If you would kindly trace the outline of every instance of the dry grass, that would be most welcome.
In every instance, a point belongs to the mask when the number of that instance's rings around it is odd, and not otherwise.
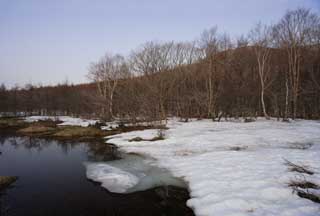
[[[8,118],[2,117],[4,118],[0,118],[0,129],[12,129],[25,127],[28,124],[22,120],[23,119],[15,118]]]
[[[314,173],[308,166],[295,164],[287,160],[285,160],[285,165],[289,166],[289,171],[294,172],[298,172],[301,177],[303,177],[303,179],[297,180],[292,180],[289,184],[288,182],[288,186],[292,188],[294,193],[296,193],[299,197],[310,200],[317,203],[320,203],[320,197],[319,195],[314,193],[313,191],[318,190],[320,189],[320,186],[310,181],[306,180],[306,176],[309,175],[313,175]],[[308,189],[312,189],[311,191]]]
[[[55,131],[55,128],[45,126],[41,125],[33,125],[29,126],[29,127],[18,130],[19,133],[27,134],[31,134],[46,133],[52,133],[50,132]]]
[[[287,185],[294,188],[295,188],[312,189],[320,189],[320,186],[319,186],[314,183],[309,181],[304,180],[302,181],[292,181]]]
[[[312,201],[318,203],[320,203],[320,196],[307,191],[299,190],[300,189],[295,189],[295,191],[299,197],[311,200]]]
[[[311,171],[309,167],[304,165],[298,165],[291,162],[287,160],[285,160],[285,165],[287,165],[288,166],[290,171],[292,172],[296,172],[304,174],[313,175],[314,173],[315,172]]]
[[[105,134],[102,130],[92,127],[88,127],[72,126],[68,126],[66,127],[61,127],[58,132],[55,133],[51,136],[56,137],[66,138],[79,137],[100,137],[105,135]]]
[[[309,191],[309,189],[318,190],[320,189],[320,186],[312,182],[304,180],[300,181],[292,181],[287,185],[292,188],[294,193],[296,193],[299,197],[311,200],[312,201],[318,203],[320,203],[320,197],[319,195],[314,193],[311,191]]]

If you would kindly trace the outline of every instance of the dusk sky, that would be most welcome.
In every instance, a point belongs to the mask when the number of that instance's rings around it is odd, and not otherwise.
[[[314,12],[320,12],[320,0],[200,0],[157,0],[126,0],[33,0],[0,0],[0,83],[5,83],[8,87],[17,84],[22,85],[29,83],[55,84],[67,79],[72,83],[78,83],[87,82],[86,76],[88,66],[91,62],[96,60],[106,52],[119,53],[126,55],[133,49],[144,42],[152,40],[164,41],[168,40],[183,41],[196,39],[204,29],[217,25],[220,32],[226,32],[234,37],[247,33],[252,26],[259,21],[269,24],[275,22],[281,18],[288,9],[294,9],[298,7],[310,8]]]

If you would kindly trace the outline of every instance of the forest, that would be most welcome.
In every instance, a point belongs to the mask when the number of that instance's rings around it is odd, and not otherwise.
[[[99,59],[88,66],[88,83],[74,85],[67,82],[53,86],[45,86],[28,84],[24,86],[15,86],[8,89],[3,83],[0,88],[0,112],[4,115],[68,115],[100,118],[106,120],[120,119],[134,122],[142,120],[161,120],[173,116],[182,118],[186,121],[190,118],[209,118],[219,122],[221,118],[237,117],[252,118],[262,115],[266,118],[275,117],[286,121],[290,118],[320,119],[320,20],[319,15],[304,8],[288,11],[277,23],[270,25],[258,23],[245,35],[235,38],[225,33],[221,33],[216,26],[203,31],[196,40],[183,42],[171,41],[149,41],[132,50],[126,57],[109,51]]]

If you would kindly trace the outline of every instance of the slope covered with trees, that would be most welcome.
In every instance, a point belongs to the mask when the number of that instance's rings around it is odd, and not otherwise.
[[[189,42],[148,42],[133,50],[127,58],[117,54],[109,53],[90,65],[88,74],[91,84],[75,85],[64,84],[51,87],[39,87],[28,85],[23,88],[15,87],[7,90],[3,84],[0,89],[0,112],[25,112],[29,114],[76,115],[100,117],[104,119],[122,118],[136,121],[142,118],[147,120],[164,119],[168,116],[176,116],[187,119],[191,117],[219,119],[223,117],[249,117],[258,116],[286,118],[304,118],[313,119],[320,118],[320,20],[318,15],[306,9],[299,9],[292,11],[288,11],[278,23],[269,26],[259,23],[246,35],[232,40],[227,34],[220,34],[216,27],[204,31],[198,40]]]

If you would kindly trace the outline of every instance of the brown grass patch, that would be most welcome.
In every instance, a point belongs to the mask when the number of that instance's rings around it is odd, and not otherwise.
[[[71,126],[67,126],[65,127],[61,127],[58,132],[55,133],[51,136],[56,137],[66,138],[77,137],[100,137],[105,135],[105,133],[101,130],[93,127],[89,127]]]
[[[46,133],[50,133],[55,130],[54,128],[41,125],[33,125],[29,126],[29,127],[18,130],[19,133],[28,134]]]
[[[29,125],[21,119],[17,118],[13,118],[3,117],[4,118],[0,118],[0,129],[17,129],[25,127],[27,125]]]

